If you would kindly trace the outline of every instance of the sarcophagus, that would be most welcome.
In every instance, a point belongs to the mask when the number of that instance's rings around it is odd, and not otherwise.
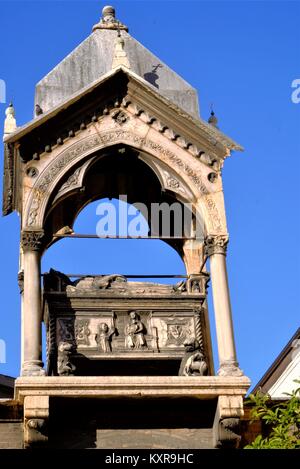
[[[211,350],[207,312],[204,306],[206,295],[207,273],[174,285],[129,281],[123,275],[97,276],[88,276],[72,282],[69,277],[52,270],[44,278],[44,319],[47,330],[48,358],[48,374],[111,375],[177,375],[183,358],[187,352],[197,352],[202,361],[202,374],[212,374]],[[197,372],[197,364],[193,366]]]

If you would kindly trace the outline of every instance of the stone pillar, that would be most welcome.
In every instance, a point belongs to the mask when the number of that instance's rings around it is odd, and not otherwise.
[[[240,376],[244,373],[239,369],[236,354],[233,330],[232,317],[226,265],[226,250],[229,237],[216,235],[207,237],[205,241],[206,250],[206,254],[210,259],[210,268],[216,327],[220,368],[218,374],[223,376],[230,375]]]
[[[41,256],[40,252],[43,235],[43,231],[22,231],[22,241],[21,239],[23,254],[24,278],[22,332],[23,333],[22,342],[23,352],[22,353],[23,360],[22,367],[22,376],[38,376],[45,375],[41,358],[42,356],[41,329],[41,292],[40,269],[40,260]]]
[[[24,337],[23,328],[23,317],[24,319],[23,310],[23,303],[24,295],[23,297],[24,289],[24,275],[23,264],[24,263],[20,262],[20,268],[18,274],[18,284],[20,292],[21,300],[21,367],[24,361],[24,350],[23,341]],[[22,256],[22,252],[20,257],[21,258]]]

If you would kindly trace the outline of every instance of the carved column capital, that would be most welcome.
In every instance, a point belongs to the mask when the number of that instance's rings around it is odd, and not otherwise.
[[[217,254],[221,254],[225,256],[227,251],[227,246],[229,239],[228,235],[210,235],[205,238],[205,252],[206,256],[210,257],[212,255]]]
[[[44,231],[42,230],[35,231],[33,230],[23,230],[21,234],[21,245],[24,252],[29,251],[40,251],[42,247],[42,243],[44,235]]]

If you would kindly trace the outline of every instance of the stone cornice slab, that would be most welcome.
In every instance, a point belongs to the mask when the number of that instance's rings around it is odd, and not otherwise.
[[[79,377],[70,376],[66,377],[23,377],[17,378],[15,385],[15,398],[22,402],[25,396],[39,396],[62,397],[101,398],[124,397],[136,398],[143,397],[196,397],[202,399],[212,399],[222,395],[232,396],[237,395],[244,396],[250,385],[250,379],[244,376],[240,377],[224,377],[214,376],[192,377],[166,376],[140,377],[142,376],[88,377]]]

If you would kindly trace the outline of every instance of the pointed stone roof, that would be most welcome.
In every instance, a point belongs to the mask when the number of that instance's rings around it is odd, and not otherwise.
[[[115,45],[119,34],[124,42],[124,48],[131,70],[144,79],[158,92],[185,111],[195,117],[199,117],[198,99],[196,90],[152,53],[142,45],[127,32],[127,27],[118,21],[115,16],[115,11],[113,7],[107,6],[103,8],[101,21],[93,27],[93,33],[86,39],[36,85],[35,102],[46,112],[54,108],[74,94],[100,78],[111,70],[115,53]]]

